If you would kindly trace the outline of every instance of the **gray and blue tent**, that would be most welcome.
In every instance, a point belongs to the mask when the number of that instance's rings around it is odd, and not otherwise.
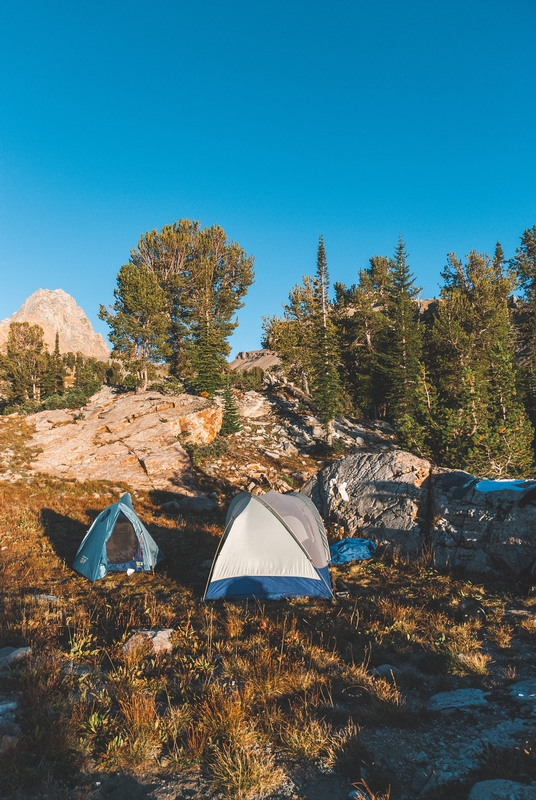
[[[328,572],[329,548],[323,523],[312,501],[304,495],[292,492],[284,494],[271,491],[261,497],[241,492],[232,501],[228,511],[225,530],[213,563],[205,594],[204,600],[227,599],[276,599],[307,596],[329,599],[333,596]]]
[[[102,578],[109,572],[125,572],[129,570],[136,572],[150,572],[163,557],[157,545],[134,511],[130,494],[126,493],[118,501],[102,511],[90,527],[77,552],[73,566],[75,570],[92,581]]]

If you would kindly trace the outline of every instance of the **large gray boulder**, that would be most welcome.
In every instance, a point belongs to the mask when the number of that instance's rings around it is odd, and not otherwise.
[[[492,481],[479,478],[460,470],[432,469],[429,462],[404,451],[393,449],[382,452],[361,452],[335,462],[323,469],[303,487],[302,492],[312,498],[327,524],[344,529],[345,535],[369,538],[379,544],[388,544],[399,554],[415,558],[426,544],[439,568],[453,567],[473,572],[483,572],[500,569],[510,576],[519,574],[536,559],[536,481]]]
[[[530,565],[536,557],[536,481],[488,481],[477,478],[463,471],[441,470],[432,475],[431,486],[431,525],[430,529],[431,545],[438,568],[448,566],[480,572],[493,568],[506,569],[507,573],[517,574]]]
[[[340,460],[322,470],[302,488],[302,492],[312,498],[325,521],[343,527],[346,534],[371,539],[377,543],[386,543],[393,546],[399,554],[417,557],[424,543],[427,525],[429,494],[428,488],[431,466],[428,462],[400,449],[377,453],[361,452]]]

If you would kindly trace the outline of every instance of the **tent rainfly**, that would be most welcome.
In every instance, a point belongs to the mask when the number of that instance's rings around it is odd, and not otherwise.
[[[324,526],[316,508],[310,499],[303,495],[292,492],[284,494],[271,491],[261,497],[240,492],[232,501],[227,514],[226,527],[212,566],[204,598],[208,600],[229,598],[238,599],[275,599],[306,596],[330,599],[333,595],[328,570],[330,553]]]
[[[114,504],[103,510],[95,520],[84,538],[77,552],[73,566],[75,570],[92,581],[102,578],[109,572],[150,572],[163,557],[162,553],[148,531],[135,513],[130,494],[126,493]]]

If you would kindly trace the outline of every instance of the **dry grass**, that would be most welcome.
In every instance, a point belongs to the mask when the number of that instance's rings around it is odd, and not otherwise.
[[[90,482],[82,484],[36,476],[27,482],[0,484],[0,577],[0,646],[32,646],[32,658],[0,681],[0,691],[20,692],[23,737],[9,757],[0,757],[0,789],[9,794],[17,785],[21,792],[43,785],[73,786],[82,770],[160,771],[164,775],[201,763],[211,778],[212,786],[229,798],[248,798],[274,789],[284,778],[279,763],[296,760],[303,766],[321,764],[356,778],[367,754],[360,737],[360,726],[404,722],[410,718],[407,690],[420,694],[423,673],[450,680],[486,682],[493,673],[506,680],[515,679],[515,667],[496,666],[489,648],[514,649],[519,638],[534,640],[532,617],[506,622],[500,611],[506,597],[502,590],[491,592],[437,572],[427,564],[372,562],[334,571],[360,595],[357,601],[343,605],[297,600],[285,603],[204,605],[199,601],[207,574],[199,566],[213,556],[223,525],[162,516],[152,497],[141,493],[133,498],[137,510],[168,558],[154,575],[113,575],[91,585],[70,569],[78,545],[97,512],[118,498],[126,487]],[[173,627],[173,651],[158,658],[145,645],[126,654],[121,648],[135,627]],[[491,621],[487,627],[457,624],[454,615],[461,596],[473,593],[483,597]],[[394,666],[395,675],[375,675],[373,668],[386,663]]]
[[[212,785],[215,790],[225,792],[224,796],[238,800],[246,800],[275,789],[283,782],[285,776],[283,770],[275,765],[274,756],[266,750],[255,747],[242,746],[235,748],[225,746],[220,750],[216,751],[210,763],[212,775]]]

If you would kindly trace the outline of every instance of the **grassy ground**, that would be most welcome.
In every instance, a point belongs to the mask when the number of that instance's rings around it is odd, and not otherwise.
[[[486,586],[440,574],[427,562],[411,565],[378,560],[333,570],[333,577],[342,576],[354,596],[338,603],[308,602],[202,604],[200,600],[224,520],[218,516],[205,522],[191,518],[170,519],[159,511],[156,497],[141,493],[133,498],[136,509],[167,557],[153,575],[111,575],[93,585],[75,574],[70,567],[81,539],[98,511],[118,498],[127,487],[36,478],[0,485],[0,646],[31,646],[31,659],[0,680],[0,693],[19,693],[23,735],[14,749],[0,758],[0,793],[25,797],[39,789],[58,798],[80,784],[84,775],[122,770],[133,775],[175,775],[195,767],[201,770],[209,786],[227,798],[247,798],[277,789],[297,765],[338,771],[356,782],[365,776],[374,791],[387,793],[391,776],[376,774],[362,734],[375,725],[417,726],[427,717],[420,700],[425,683],[427,694],[464,685],[491,688],[518,676],[517,649],[534,642],[533,618],[506,619],[504,608],[511,596],[507,586]],[[173,627],[173,652],[158,658],[143,648],[126,654],[122,646],[134,628]],[[485,628],[455,622],[458,601],[468,595],[484,599],[489,619]],[[397,672],[396,680],[373,669],[388,662]]]

